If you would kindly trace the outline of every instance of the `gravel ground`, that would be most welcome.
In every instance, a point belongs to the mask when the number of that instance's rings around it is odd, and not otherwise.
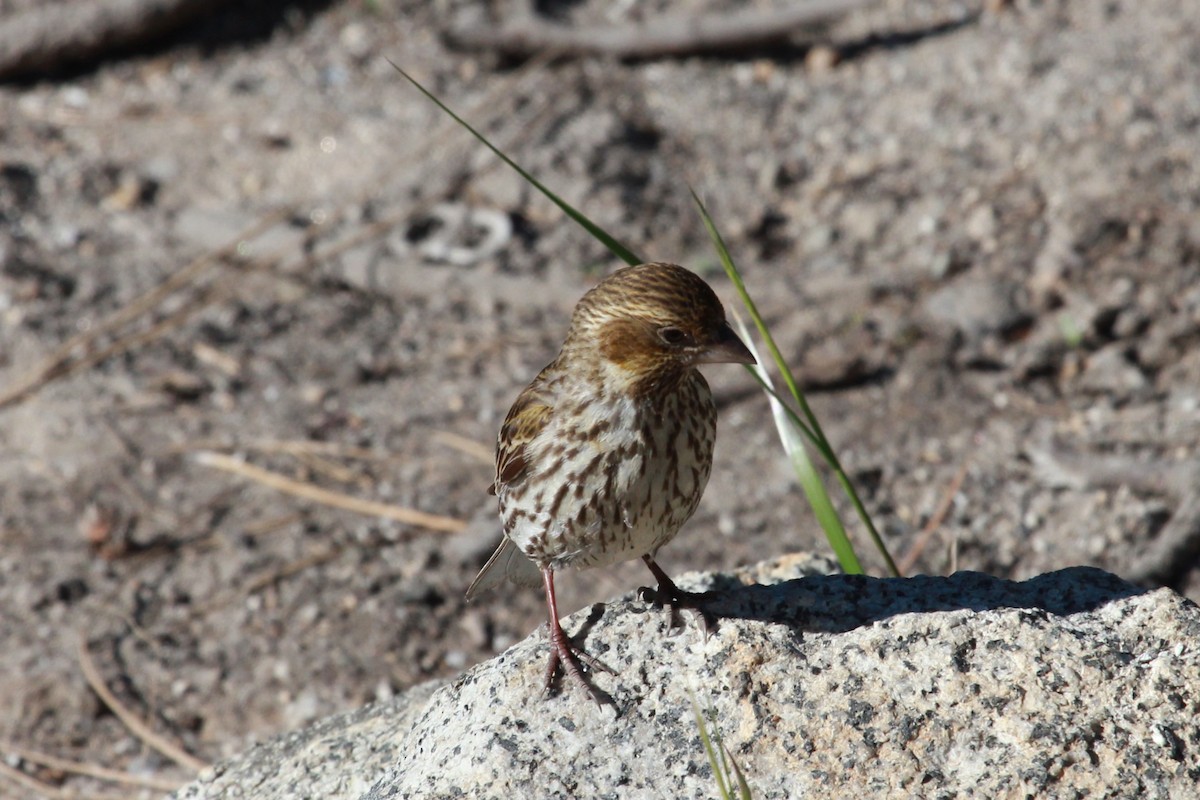
[[[891,548],[916,574],[971,569],[1019,579],[1078,563],[1146,577],[1200,598],[1200,577],[1186,548],[1163,557],[1165,543],[1188,540],[1176,510],[1194,499],[1200,407],[1200,23],[1194,0],[1017,2],[880,1],[786,47],[721,57],[515,62],[446,48],[440,32],[478,22],[486,12],[472,2],[374,2],[318,4],[243,20],[232,10],[161,46],[64,77],[0,87],[0,740],[42,752],[177,782],[191,774],[121,722],[88,686],[82,667],[90,661],[119,702],[203,761],[485,659],[528,634],[544,617],[541,595],[522,589],[467,606],[462,593],[500,535],[488,486],[491,442],[510,401],[556,350],[574,302],[615,261],[407,86],[385,59],[411,70],[521,162],[639,253],[708,273],[729,306],[735,302],[690,202],[689,183],[706,199],[778,339]],[[730,568],[794,550],[827,550],[779,452],[766,402],[740,370],[711,369],[722,418],[714,476],[698,514],[660,559],[669,570]],[[467,523],[457,534],[333,508],[224,469],[215,454],[354,498],[416,509]],[[560,579],[564,612],[646,582],[639,564]],[[591,0],[550,9],[563,24],[594,26],[654,14],[668,4],[616,8]],[[115,792],[114,785],[35,765],[7,750],[5,764],[56,787]],[[0,795],[27,791],[0,775]],[[719,14],[721,3],[673,4]],[[188,266],[240,238],[229,254]],[[864,542],[869,570],[883,571]]]

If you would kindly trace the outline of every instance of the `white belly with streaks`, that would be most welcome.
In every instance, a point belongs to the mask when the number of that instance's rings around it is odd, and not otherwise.
[[[660,408],[641,406],[624,397],[611,404],[590,404],[588,412],[558,415],[528,447],[529,485],[517,490],[501,489],[500,504],[509,538],[538,564],[584,567],[608,565],[653,553],[673,537],[694,511],[709,477],[716,415],[707,386],[698,375],[699,383],[687,387],[698,394],[704,413],[683,418],[678,412],[679,397],[673,396]],[[599,426],[604,429],[595,436],[587,435]]]

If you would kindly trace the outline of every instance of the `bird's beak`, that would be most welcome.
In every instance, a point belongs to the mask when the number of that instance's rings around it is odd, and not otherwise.
[[[716,363],[756,364],[756,360],[750,351],[732,330],[727,323],[722,323],[714,341],[702,350],[695,359],[695,364]]]

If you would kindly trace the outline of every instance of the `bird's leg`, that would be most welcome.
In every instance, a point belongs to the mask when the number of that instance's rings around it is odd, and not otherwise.
[[[690,592],[681,590],[657,563],[652,556],[647,554],[641,557],[658,582],[657,588],[642,587],[639,591],[641,598],[645,601],[664,606],[668,609],[668,629],[673,630],[683,626],[679,616],[679,609],[684,608],[692,610],[699,616],[706,636],[716,627],[716,619],[712,614],[705,610],[704,605],[716,597],[718,593],[713,591],[703,592]]]
[[[584,676],[581,662],[591,669],[612,673],[613,671],[575,644],[566,634],[559,621],[555,595],[553,571],[549,566],[541,569],[548,606],[551,653],[545,675],[545,689],[549,690],[558,667],[561,664],[568,675],[587,690],[598,705],[603,705],[606,697],[602,692],[591,685]]]

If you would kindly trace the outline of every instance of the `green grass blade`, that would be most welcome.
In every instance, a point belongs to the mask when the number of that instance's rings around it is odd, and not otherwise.
[[[756,325],[806,423],[800,427],[832,469],[874,544],[880,553],[890,574],[898,577],[899,571],[862,501],[808,404],[793,375],[750,296],[721,236],[701,199],[693,189],[691,193],[698,207],[705,226],[719,255],[725,270]],[[827,536],[836,552],[838,548],[830,528],[825,528]],[[839,520],[836,527],[845,538],[844,528]],[[799,424],[799,418],[788,409],[789,415]],[[771,389],[768,393],[777,401],[778,397]],[[821,513],[814,507],[819,519]]]
[[[482,134],[454,112],[437,97],[403,69],[389,59],[388,63],[424,95],[536,188],[618,257],[627,263],[633,265],[643,263],[642,259],[635,254],[539,181],[494,145]]]
[[[737,781],[739,797],[743,800],[752,800],[752,791],[744,774],[737,762],[730,753],[726,752],[733,769]]]
[[[707,715],[715,721],[710,740],[716,745],[716,752],[720,758],[720,769],[712,762],[715,757],[710,744],[708,752],[715,774],[719,775],[718,782],[722,800],[732,800],[735,777],[740,800],[752,800],[752,792],[743,772],[725,744],[719,727],[716,723],[716,712],[710,704]],[[698,721],[707,736],[707,729],[692,693],[691,699]]]
[[[796,473],[797,479],[844,572],[848,574],[860,574],[864,571],[837,513],[811,460],[801,432],[805,427],[776,394],[768,373],[762,367],[750,366],[751,370],[767,391],[768,399],[780,439]],[[760,363],[761,358],[745,325],[739,314],[733,313],[734,321],[743,340]],[[811,439],[812,434],[806,431]]]
[[[726,781],[718,756],[708,732],[703,716],[693,693],[689,689],[689,694],[700,737],[715,778],[716,778],[720,795],[723,800],[729,800],[731,796],[730,788]]]
[[[746,287],[740,273],[732,259],[722,237],[716,227],[704,204],[693,188],[689,190],[698,207],[707,231],[718,253],[726,272],[757,328],[780,372],[790,393],[796,400],[809,426],[821,440],[820,426],[799,389],[797,383]]]
[[[845,472],[841,469],[839,464],[834,474],[855,508],[857,514],[880,552],[891,575],[899,577],[899,571],[882,541],[861,500]],[[778,403],[794,427],[804,434],[815,447],[824,454],[823,446],[796,413],[787,405],[770,384],[765,381],[762,374],[751,369],[751,373],[768,396]],[[747,343],[749,338],[747,333]]]

